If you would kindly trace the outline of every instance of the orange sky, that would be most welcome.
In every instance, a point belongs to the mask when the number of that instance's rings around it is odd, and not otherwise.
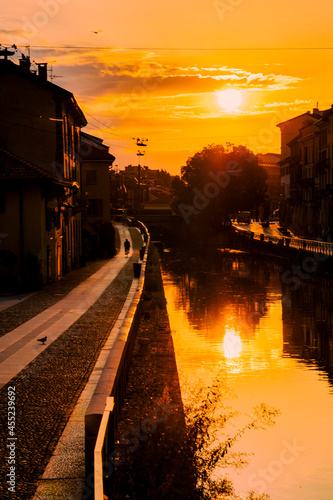
[[[318,101],[320,109],[328,108],[333,102],[331,87],[332,68],[331,15],[333,8],[330,0],[321,0],[315,4],[307,0],[268,2],[261,0],[192,0],[157,2],[152,0],[116,2],[77,0],[20,0],[2,7],[0,41],[4,44],[31,45],[31,58],[38,62],[50,62],[57,77],[53,82],[73,92],[89,121],[86,131],[102,137],[116,158],[118,168],[137,163],[136,148],[132,137],[149,138],[145,163],[152,168],[164,168],[176,174],[189,157],[206,145],[229,142],[246,145],[256,152],[279,152],[280,136],[276,124],[283,120],[312,109]],[[241,90],[242,103],[237,110],[227,111],[219,105],[217,92],[227,88]]]

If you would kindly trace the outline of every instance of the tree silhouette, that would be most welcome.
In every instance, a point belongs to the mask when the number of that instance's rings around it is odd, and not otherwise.
[[[227,143],[226,146],[220,145],[208,145],[187,160],[186,165],[181,168],[181,177],[177,176],[172,183],[173,192],[175,197],[173,205],[174,210],[182,215],[187,223],[198,227],[203,226],[215,229],[221,225],[221,221],[229,218],[231,214],[241,210],[253,211],[264,201],[266,190],[266,181],[267,175],[264,169],[258,165],[258,161],[254,153],[245,147]]]

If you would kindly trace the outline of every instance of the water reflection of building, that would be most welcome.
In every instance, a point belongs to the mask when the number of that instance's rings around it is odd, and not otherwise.
[[[255,256],[246,253],[220,252],[203,257],[193,256],[176,255],[172,252],[164,255],[164,267],[176,282],[179,290],[178,301],[178,307],[187,311],[188,319],[194,330],[198,330],[208,336],[223,336],[225,328],[232,326],[236,328],[242,339],[252,338],[262,317],[266,315],[269,305],[269,292],[280,293],[280,282],[272,283],[270,270],[273,264],[262,260],[258,261]]]
[[[333,280],[322,278],[318,278],[306,281],[302,281],[300,287],[296,290],[292,291],[288,285],[282,283],[282,293],[284,352],[287,355],[301,358],[305,360],[314,361],[326,370],[331,378],[333,375],[333,340],[332,336],[333,314]]]

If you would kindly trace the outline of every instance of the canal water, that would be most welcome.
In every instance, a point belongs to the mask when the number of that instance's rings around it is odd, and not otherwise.
[[[243,252],[219,250],[205,256],[194,256],[184,251],[172,250],[164,254],[162,262],[163,278],[183,398],[188,398],[204,386],[209,387],[216,378],[222,379],[235,397],[227,401],[232,408],[241,412],[228,431],[233,436],[250,419],[254,406],[264,403],[280,411],[275,426],[260,430],[247,430],[232,448],[236,452],[248,453],[248,465],[240,470],[223,465],[216,471],[216,475],[227,477],[232,481],[238,494],[244,499],[250,490],[269,494],[272,500],[333,500],[333,346],[332,337],[333,291],[332,281],[313,275],[301,280],[298,287],[283,279],[283,273],[289,268],[286,263]]]

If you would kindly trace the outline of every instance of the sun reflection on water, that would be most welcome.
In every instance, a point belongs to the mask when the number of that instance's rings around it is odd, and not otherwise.
[[[226,328],[226,330],[223,342],[223,348],[224,354],[226,358],[234,358],[239,356],[242,350],[242,342],[240,337],[236,332],[234,329]]]
[[[309,306],[311,297],[325,297],[327,311],[332,310],[331,288],[318,287],[311,283],[293,295],[281,285],[280,269],[264,261],[257,262],[246,257],[234,259],[225,255],[222,262],[218,259],[209,267],[206,261],[199,261],[183,275],[177,269],[172,273],[163,274],[169,317],[172,330],[182,394],[186,402],[186,391],[193,395],[196,387],[209,387],[219,378],[236,397],[232,403],[232,408],[244,415],[251,413],[253,406],[261,401],[282,411],[276,427],[254,433],[245,434],[235,448],[236,452],[255,453],[246,469],[239,475],[232,469],[223,468],[222,475],[229,474],[237,491],[245,498],[254,478],[258,477],[258,471],[265,471],[275,463],[283,450],[281,443],[297,443],[307,449],[295,461],[296,467],[284,467],[283,480],[267,481],[267,491],[273,500],[304,500],[304,490],[308,490],[307,499],[325,500],[332,489],[332,474],[326,463],[331,458],[332,440],[331,425],[333,414],[331,378],[318,365],[318,361],[304,356],[304,349],[313,346],[318,350],[317,341],[327,350],[327,359],[332,354],[315,327],[317,317],[326,314],[330,320],[332,314]],[[316,425],[316,439],[312,432]],[[318,487],[319,481],[322,486],[320,493]]]

